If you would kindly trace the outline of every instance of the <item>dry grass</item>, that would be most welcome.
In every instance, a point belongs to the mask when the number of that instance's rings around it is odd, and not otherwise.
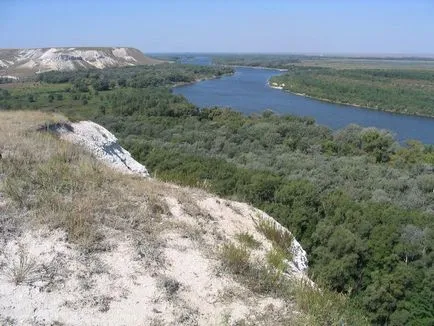
[[[235,274],[241,274],[245,273],[250,267],[249,259],[250,257],[250,251],[246,247],[242,246],[237,246],[231,243],[223,245],[221,252],[221,258],[223,263],[225,267]]]
[[[222,263],[227,269],[233,273],[237,280],[254,293],[262,295],[271,295],[281,299],[288,305],[295,303],[297,310],[302,313],[297,315],[291,314],[287,316],[283,315],[281,317],[286,321],[290,320],[291,324],[298,325],[368,325],[367,321],[358,310],[350,306],[347,296],[325,290],[321,290],[301,281],[297,281],[286,277],[283,272],[285,268],[285,252],[282,252],[280,248],[273,248],[267,255],[266,262],[250,262],[250,251],[244,246],[239,246],[232,244],[228,244],[223,246],[221,254]]]
[[[285,254],[286,259],[291,260],[292,258],[292,253],[290,252],[290,248],[292,244],[293,238],[291,234],[286,230],[281,227],[277,226],[276,222],[265,220],[260,220],[257,226],[258,231],[262,233],[266,238],[272,242],[274,248],[280,252]]]
[[[276,325],[286,325],[287,321],[292,325],[368,325],[367,321],[360,312],[349,304],[348,297],[337,293],[322,289],[321,290],[307,283],[293,279],[289,279],[284,273],[286,267],[287,251],[283,250],[273,244],[273,248],[266,254],[265,261],[250,261],[250,250],[244,245],[227,244],[222,247],[221,254],[221,260],[224,267],[228,270],[233,273],[235,278],[248,289],[254,293],[261,295],[270,295],[281,299],[288,305],[294,304],[296,308],[294,308],[302,314],[297,314],[281,315],[283,323],[276,322]],[[266,230],[272,230],[268,224]]]
[[[169,187],[161,183],[118,174],[100,163],[79,147],[59,140],[56,136],[45,132],[37,132],[39,126],[66,120],[63,116],[37,112],[0,112],[0,152],[2,156],[0,163],[0,174],[5,176],[0,182],[0,189],[18,210],[25,211],[36,221],[54,227],[60,227],[67,231],[69,240],[78,244],[86,250],[98,250],[105,247],[100,244],[105,240],[101,228],[105,226],[121,230],[128,230],[135,233],[137,237],[144,236],[157,231],[161,216],[168,215],[169,210],[163,196]]]
[[[255,239],[253,235],[247,232],[242,232],[237,234],[236,234],[235,238],[242,244],[251,249],[256,249],[260,247],[260,242]]]

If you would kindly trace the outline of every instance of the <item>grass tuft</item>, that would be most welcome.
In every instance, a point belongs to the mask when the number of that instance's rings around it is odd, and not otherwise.
[[[285,261],[287,258],[287,252],[283,251],[281,248],[277,247],[278,248],[274,247],[268,252],[267,251],[266,259],[268,264],[276,269],[277,271],[282,272],[286,269],[287,265]]]
[[[30,257],[28,253],[22,245],[20,245],[17,253],[18,255],[18,261],[12,262],[10,267],[6,270],[5,274],[11,279],[11,281],[15,283],[15,285],[19,285],[25,283],[29,283],[34,280],[38,273],[39,267],[34,259]]]
[[[258,223],[257,228],[258,230],[277,247],[281,248],[283,250],[288,250],[292,244],[293,238],[291,234],[283,228],[279,228],[274,222],[266,220],[262,220]]]
[[[247,232],[243,232],[236,234],[236,238],[240,243],[248,248],[252,249],[256,249],[260,247],[260,242],[256,240],[253,236]]]
[[[250,252],[246,247],[242,246],[238,246],[231,243],[223,245],[221,252],[221,256],[222,260],[224,266],[230,270],[235,274],[242,274],[246,272],[249,268],[249,264]]]

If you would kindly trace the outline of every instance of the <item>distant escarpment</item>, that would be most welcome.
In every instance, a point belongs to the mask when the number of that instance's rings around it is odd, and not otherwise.
[[[10,78],[15,79],[26,76],[30,76],[37,73],[54,70],[59,70],[63,71],[68,70],[88,69],[129,66],[161,63],[162,61],[147,57],[140,51],[134,48],[124,47],[64,47],[60,48],[44,48],[22,49],[0,49],[0,77]]]

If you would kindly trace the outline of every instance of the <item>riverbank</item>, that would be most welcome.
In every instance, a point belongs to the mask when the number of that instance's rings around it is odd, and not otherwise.
[[[195,81],[187,82],[182,82],[176,83],[172,86],[170,87],[171,89],[184,86],[192,85],[200,82],[209,80],[220,79],[220,78],[233,75],[236,72],[234,71],[235,72],[219,75],[220,76],[215,75],[210,77],[204,78],[200,78],[193,80]]]
[[[278,68],[267,67],[257,66],[239,65],[222,65],[225,67],[243,68],[247,68],[258,69],[272,70],[281,72],[285,72],[289,70],[288,69]]]
[[[273,82],[272,77],[278,75],[278,71],[254,69],[237,68],[235,74],[229,77],[219,78],[201,83],[195,83],[181,87],[173,88],[173,94],[183,95],[191,103],[200,108],[219,107],[229,107],[246,115],[262,112],[268,108],[282,115],[289,114],[302,117],[308,116],[314,118],[317,124],[336,130],[344,128],[350,124],[357,124],[364,127],[373,127],[390,130],[397,135],[398,142],[404,142],[409,139],[415,139],[427,144],[434,144],[434,137],[432,131],[434,127],[434,118],[413,115],[406,115],[383,111],[375,108],[366,110],[355,106],[339,104],[312,98],[302,94],[291,94],[291,92],[277,92],[266,84],[269,79]]]
[[[414,116],[432,119],[434,119],[434,115],[429,115],[417,113],[410,113],[395,111],[393,110],[376,107],[363,106],[358,104],[338,101],[333,101],[329,99],[317,97],[312,96],[304,93],[300,93],[289,90],[281,86],[272,85],[268,79],[267,84],[270,88],[276,89],[299,96],[328,103],[342,105],[349,106],[361,109],[365,109],[369,110],[386,112],[398,115],[409,116]]]

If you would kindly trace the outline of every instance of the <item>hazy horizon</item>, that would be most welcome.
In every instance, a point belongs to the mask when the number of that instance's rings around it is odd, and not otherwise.
[[[128,46],[137,48],[146,53],[250,53],[367,56],[403,56],[434,57],[434,45],[430,40],[434,39],[434,2],[425,0],[403,1],[312,1],[250,1],[242,0],[227,2],[189,0],[181,1],[95,1],[23,1],[3,0],[0,16],[0,48],[74,47]]]

